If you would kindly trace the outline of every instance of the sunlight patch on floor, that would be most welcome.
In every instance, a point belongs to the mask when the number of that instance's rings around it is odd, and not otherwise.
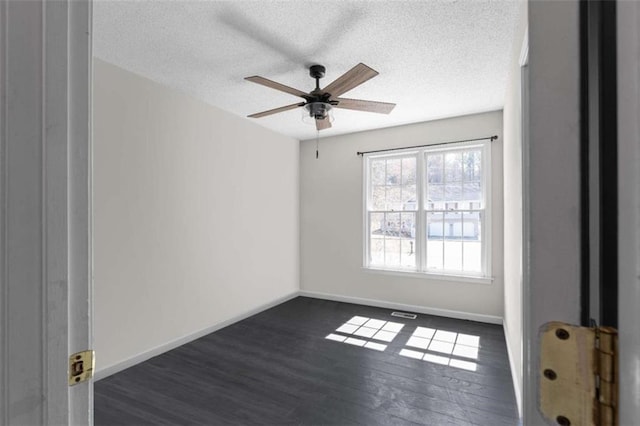
[[[354,316],[335,330],[335,332],[330,334],[325,337],[326,339],[384,352],[388,345],[379,342],[383,342],[388,343],[392,342],[404,326],[404,324],[360,316]],[[377,340],[378,342],[372,341]]]
[[[399,354],[406,357],[472,371],[476,371],[477,367],[477,363],[467,360],[470,359],[477,360],[480,343],[479,336],[434,329],[425,327],[417,327]]]

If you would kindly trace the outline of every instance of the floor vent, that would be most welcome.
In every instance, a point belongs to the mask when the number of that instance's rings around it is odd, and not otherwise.
[[[417,317],[417,315],[403,312],[392,312],[391,315],[392,316],[404,318],[409,319],[416,319]]]

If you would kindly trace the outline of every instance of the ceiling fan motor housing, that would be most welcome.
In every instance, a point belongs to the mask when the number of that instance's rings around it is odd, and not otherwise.
[[[315,79],[319,79],[324,77],[325,75],[326,69],[324,66],[320,65],[311,65],[309,69],[310,76]]]
[[[312,102],[305,105],[305,107],[308,111],[310,116],[318,120],[322,120],[327,118],[329,110],[331,109],[331,105],[327,103],[319,102]]]

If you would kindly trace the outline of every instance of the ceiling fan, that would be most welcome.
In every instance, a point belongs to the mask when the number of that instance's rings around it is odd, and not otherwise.
[[[323,130],[331,127],[331,122],[329,118],[329,111],[333,108],[339,108],[378,113],[389,114],[396,104],[383,102],[343,98],[339,96],[376,76],[378,72],[364,64],[360,63],[321,90],[319,80],[324,77],[326,69],[321,65],[312,65],[309,69],[310,76],[316,80],[316,88],[308,93],[273,81],[259,76],[245,77],[246,80],[303,98],[304,102],[297,103],[257,113],[249,115],[250,118],[258,118],[294,109],[300,107],[304,107],[311,118],[315,120],[317,130]]]

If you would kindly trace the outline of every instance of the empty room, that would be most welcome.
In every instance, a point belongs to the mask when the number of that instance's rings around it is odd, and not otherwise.
[[[0,3],[0,96],[0,241],[0,423],[10,425],[266,424],[271,425],[445,425],[632,424],[638,409],[637,259],[638,107],[637,62],[639,3],[613,1],[438,0],[420,1],[211,1],[11,0]]]
[[[504,329],[505,282],[521,272],[504,266],[518,255],[513,246],[505,253],[505,225],[505,210],[504,155],[514,162],[506,189],[517,189],[517,143],[505,139],[504,111],[510,83],[518,73],[527,15],[523,3],[376,2],[215,2],[98,2],[94,4],[93,66],[94,336],[96,361],[95,424],[185,423],[346,424],[517,424],[519,417]],[[513,341],[512,357],[520,357],[519,340]]]

